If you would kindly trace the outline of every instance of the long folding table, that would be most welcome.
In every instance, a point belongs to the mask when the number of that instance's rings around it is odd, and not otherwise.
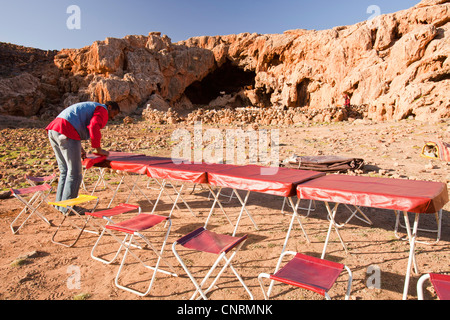
[[[299,199],[306,199],[317,200],[325,202],[330,219],[328,231],[321,258],[324,258],[328,241],[333,227],[338,235],[345,250],[345,246],[335,221],[336,212],[339,204],[346,204],[358,206],[395,210],[403,212],[410,248],[404,287],[403,297],[404,301],[407,297],[412,265],[413,263],[417,274],[418,268],[415,259],[415,247],[420,214],[432,214],[440,211],[449,200],[447,187],[445,183],[399,179],[382,178],[333,174],[317,178],[297,185],[297,195]],[[414,227],[411,229],[408,217],[408,212],[415,214]],[[329,203],[335,203],[334,208],[330,207]]]

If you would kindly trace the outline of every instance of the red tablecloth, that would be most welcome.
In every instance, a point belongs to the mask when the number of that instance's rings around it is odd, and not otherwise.
[[[255,165],[245,165],[243,166],[231,166],[227,167],[222,170],[212,171],[208,171],[208,183],[212,185],[242,190],[247,190],[286,197],[295,196],[295,189],[296,185],[315,178],[320,177],[325,175],[325,173],[284,168],[279,168],[263,167]]]
[[[336,175],[328,175],[301,184],[297,186],[297,194],[299,198],[369,207],[405,211],[415,213],[434,213],[439,211],[449,200],[446,183],[398,179],[358,176]]]

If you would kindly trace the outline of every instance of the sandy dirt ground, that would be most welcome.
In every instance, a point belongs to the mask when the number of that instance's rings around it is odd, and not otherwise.
[[[98,236],[85,232],[75,246],[69,249],[50,241],[57,227],[46,225],[34,215],[16,235],[11,232],[10,224],[23,205],[14,198],[0,200],[0,300],[187,300],[193,294],[194,287],[172,253],[171,246],[175,240],[203,225],[212,203],[208,190],[204,187],[188,185],[183,196],[193,213],[181,202],[173,214],[171,230],[163,255],[178,273],[178,278],[159,273],[150,293],[144,297],[119,289],[114,282],[122,254],[112,264],[105,264],[91,258],[91,250]],[[425,141],[436,139],[450,140],[449,122],[423,123],[408,121],[377,123],[360,120],[353,123],[346,122],[326,125],[304,125],[278,129],[280,137],[280,160],[293,155],[337,155],[359,157],[365,160],[364,169],[354,174],[389,178],[427,180],[448,183],[450,163],[420,157],[421,149]],[[361,208],[372,222],[372,226],[354,218],[340,230],[349,252],[345,253],[334,231],[331,235],[326,258],[347,265],[354,273],[350,300],[401,300],[409,251],[405,230],[400,228],[397,237],[394,231],[395,215],[393,211],[370,208]],[[247,207],[258,226],[258,231],[248,217],[243,217],[237,235],[248,234],[248,239],[233,262],[256,300],[264,299],[257,278],[259,274],[273,272],[282,248],[291,217],[287,206],[282,213],[283,198],[252,192]],[[112,124],[104,132],[105,148],[118,151],[137,152],[162,156],[170,155],[170,137],[174,129],[182,126],[150,126],[143,121],[132,125]],[[450,273],[450,204],[444,207],[440,242],[433,244],[417,243],[416,255],[420,273],[412,272],[408,299],[417,300],[416,285],[419,277],[427,272]],[[297,222],[288,243],[287,249],[318,257],[322,251],[329,223],[324,204],[316,201],[313,211],[307,216],[305,210],[300,210],[301,221],[309,238],[308,243]],[[3,124],[2,133],[11,144],[24,144],[23,139],[42,141],[40,147],[46,159],[47,171],[42,172],[32,166],[38,173],[50,173],[54,164],[44,130],[37,128],[16,128]],[[245,300],[249,298],[233,274],[226,271],[208,297],[217,300]],[[153,273],[130,257],[119,282],[140,290],[146,288]],[[322,300],[323,296],[277,283],[273,288],[272,300]],[[195,275],[204,275],[215,257],[181,250],[181,254]],[[106,176],[107,188],[100,184],[95,193],[100,200],[97,210],[107,208],[120,175],[110,171]],[[233,229],[220,211],[216,210],[207,228],[218,233],[230,234]],[[146,177],[139,177],[139,187],[153,203],[158,194],[158,185]],[[232,221],[236,221],[240,208],[237,198],[228,199],[229,190],[224,190],[223,204]],[[111,259],[118,243],[111,237],[105,237],[98,249],[99,256]],[[347,276],[344,272],[330,292],[331,297],[339,300],[344,298]],[[41,208],[42,213],[55,225],[60,223],[62,216],[51,206],[44,204]],[[2,174],[4,179],[19,169],[7,163],[9,154],[3,150]],[[86,172],[86,189],[81,194],[90,194],[98,172],[95,168]],[[169,197],[164,195],[156,210],[156,214],[167,215],[172,207]],[[129,203],[139,204],[144,212],[150,212],[153,206],[141,195],[131,197]],[[420,228],[437,228],[433,214],[420,219]],[[121,187],[112,205],[125,202],[129,193],[128,187]],[[164,229],[157,229],[150,235],[152,243],[159,249]],[[136,253],[151,264],[156,262],[151,250],[135,250]],[[419,232],[419,240],[431,242],[436,241],[436,233]],[[428,283],[425,288],[425,299],[436,299],[436,294]],[[338,222],[344,222],[350,211],[342,206],[338,214]],[[61,238],[72,236],[71,230],[61,229]],[[133,212],[120,216],[116,221],[137,215]],[[302,199],[301,206],[307,206],[308,202]],[[167,192],[174,198],[173,189]],[[137,177],[127,176],[126,181]]]

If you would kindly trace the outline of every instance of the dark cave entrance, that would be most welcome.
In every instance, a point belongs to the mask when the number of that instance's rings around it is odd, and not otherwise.
[[[298,84],[297,85],[297,100],[295,104],[295,107],[304,107],[309,105],[310,101],[310,96],[308,88],[309,84],[310,86],[311,80],[309,79],[304,79]]]
[[[256,73],[252,71],[246,71],[232,64],[231,60],[227,60],[223,65],[206,76],[203,80],[195,82],[185,89],[185,94],[194,105],[208,105],[211,101],[220,96],[224,93],[229,94],[237,93],[244,88],[249,86],[254,87],[255,81]]]

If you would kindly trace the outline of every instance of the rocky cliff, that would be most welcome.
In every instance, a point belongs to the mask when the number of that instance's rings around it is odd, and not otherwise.
[[[33,49],[25,50],[6,44],[0,44],[0,57],[10,62],[0,68],[0,114],[51,117],[72,103],[87,100],[105,101],[116,100],[127,114],[145,108],[166,111],[170,108],[174,110],[192,110],[200,105],[218,109],[230,107],[274,107],[318,114],[322,110],[338,109],[331,117],[340,120],[346,119],[348,109],[342,115],[343,95],[349,95],[352,105],[365,108],[364,117],[378,121],[394,119],[414,118],[418,120],[430,120],[450,117],[450,61],[448,57],[450,50],[450,0],[424,0],[412,8],[348,26],[342,26],[327,30],[290,30],[280,34],[248,34],[198,37],[175,43],[157,31],[146,35],[131,35],[122,39],[110,38],[80,49],[65,49],[58,52],[46,52]]]

